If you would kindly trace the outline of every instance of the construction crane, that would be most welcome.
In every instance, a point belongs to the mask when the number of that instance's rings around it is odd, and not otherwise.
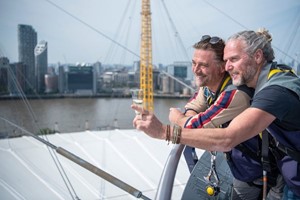
[[[140,87],[143,91],[143,107],[149,111],[153,111],[154,110],[153,101],[153,75],[152,68],[153,70],[152,63],[152,36],[151,19],[150,0],[142,0],[141,24],[141,37],[140,60]]]

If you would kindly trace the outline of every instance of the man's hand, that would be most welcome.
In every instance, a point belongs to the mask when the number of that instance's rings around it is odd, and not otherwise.
[[[139,106],[132,104],[131,107],[134,110],[138,111],[140,114],[135,116],[135,117],[133,120],[133,125],[135,128],[144,132],[151,137],[159,139],[165,139],[165,132],[166,126],[164,126],[154,114],[146,110]]]
[[[186,121],[189,117],[186,117],[179,109],[175,108],[170,108],[169,116],[169,120],[171,123],[179,125],[183,127]]]

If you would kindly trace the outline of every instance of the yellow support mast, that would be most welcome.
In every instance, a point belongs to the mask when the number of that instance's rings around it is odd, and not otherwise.
[[[141,35],[140,64],[140,87],[143,91],[143,104],[144,108],[150,111],[154,111],[153,100],[153,75],[152,68],[153,70],[152,63],[152,38],[151,17],[150,4],[150,0],[142,0],[141,25]]]

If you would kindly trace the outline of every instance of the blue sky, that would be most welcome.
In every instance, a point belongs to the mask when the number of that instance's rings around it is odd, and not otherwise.
[[[11,62],[18,62],[17,24],[31,24],[38,34],[38,41],[45,39],[48,43],[48,63],[74,63],[78,62],[93,63],[97,61],[114,64],[131,64],[138,59],[140,44],[140,22],[141,0],[38,0],[0,0],[0,56],[7,56]],[[191,60],[192,50],[191,46],[201,38],[203,34],[217,35],[225,39],[234,33],[246,29],[256,30],[261,27],[267,28],[273,36],[273,45],[276,55],[276,60],[281,60],[288,63],[293,59],[300,60],[300,0],[254,0],[250,1],[230,0],[151,0],[152,22],[153,52],[153,63],[171,64],[175,61]],[[123,46],[127,47],[131,52],[125,50],[111,40],[116,41]],[[163,3],[165,4],[171,19],[167,15]]]

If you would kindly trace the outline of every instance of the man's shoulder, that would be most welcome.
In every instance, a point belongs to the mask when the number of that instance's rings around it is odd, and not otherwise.
[[[230,85],[228,85],[225,90],[226,91],[230,91],[237,90],[238,92],[242,91],[245,94],[252,98],[254,94],[255,89],[254,91],[254,89],[247,86],[246,85],[236,86],[232,84]]]
[[[242,86],[237,86],[237,89],[240,91],[242,91],[248,95],[248,96],[252,98],[254,94],[255,90],[254,88],[251,88],[245,85],[240,85]]]

